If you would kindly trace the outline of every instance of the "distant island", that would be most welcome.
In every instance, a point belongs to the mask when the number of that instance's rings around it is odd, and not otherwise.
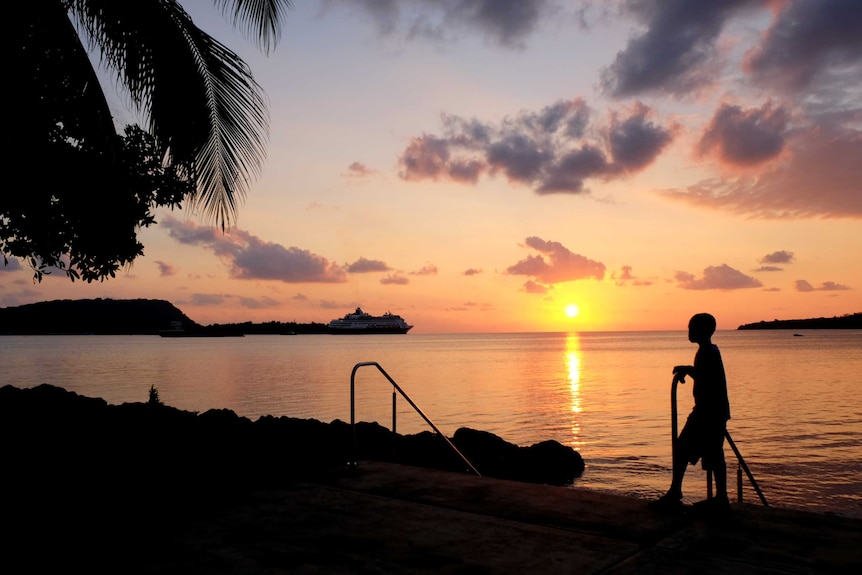
[[[862,313],[855,313],[846,315],[829,318],[823,318],[801,319],[762,321],[755,323],[740,325],[737,330],[776,330],[835,329],[862,329]]]
[[[194,321],[167,300],[139,299],[121,300],[96,298],[79,300],[55,300],[4,308],[0,308],[0,335],[158,335],[162,332],[181,330],[190,335],[208,336],[266,334],[278,335],[295,334],[328,333],[326,323],[309,323],[283,322],[214,324],[205,326]]]
[[[204,325],[197,323],[168,301],[152,299],[126,299],[97,298],[76,300],[57,300],[0,308],[0,335],[158,335],[162,332],[180,329],[191,335],[211,336],[232,335],[269,335],[330,334],[327,323],[268,322],[258,323],[251,322]],[[838,317],[763,321],[738,326],[738,330],[862,329],[862,312]]]

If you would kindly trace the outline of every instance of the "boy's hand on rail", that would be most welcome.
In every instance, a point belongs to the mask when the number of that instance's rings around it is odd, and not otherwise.
[[[675,366],[673,369],[674,376],[673,383],[685,383],[685,379],[686,375],[690,375],[690,366]]]

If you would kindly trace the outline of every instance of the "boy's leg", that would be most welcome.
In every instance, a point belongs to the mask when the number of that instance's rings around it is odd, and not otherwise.
[[[681,506],[683,480],[689,463],[692,458],[693,440],[696,435],[696,424],[690,416],[675,442],[672,457],[672,481],[669,489],[662,497],[650,504],[657,508],[676,507]]]
[[[714,465],[713,472],[715,480],[716,492],[716,496],[719,497],[727,498],[727,487],[726,464],[723,455],[718,462]]]
[[[717,498],[722,498],[727,501],[727,469],[723,446],[724,446],[724,438],[725,430],[721,429],[721,437],[717,442],[718,444],[715,459],[713,465],[713,474],[715,479],[716,493]]]
[[[682,497],[682,485],[684,477],[688,464],[688,459],[682,449],[678,449],[674,456],[673,461],[672,480],[671,485],[668,491],[668,495],[681,499]]]

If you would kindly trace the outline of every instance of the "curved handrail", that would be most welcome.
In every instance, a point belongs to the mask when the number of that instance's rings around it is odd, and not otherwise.
[[[768,507],[769,505],[758,484],[750,470],[727,429],[725,429],[725,436],[734,453],[738,460],[740,466],[746,474],[751,484],[764,506]],[[672,441],[672,461],[676,462],[676,457],[678,430],[677,401],[677,380],[674,376],[671,389]],[[741,478],[738,482],[738,499],[742,501],[741,492]],[[711,478],[708,487],[709,493],[711,497]]]
[[[473,465],[408,396],[384,369],[376,362],[360,362],[353,367],[350,380],[350,407],[352,438],[353,443],[352,448],[353,464],[356,465],[357,461],[355,414],[355,375],[360,367],[371,366],[376,367],[392,385],[393,387],[423,419],[448,445],[475,474],[481,477],[481,475]],[[393,408],[393,419],[394,417],[394,406]]]

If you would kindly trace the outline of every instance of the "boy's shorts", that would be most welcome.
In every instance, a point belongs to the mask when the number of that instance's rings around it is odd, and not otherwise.
[[[699,417],[696,412],[692,412],[686,422],[676,441],[676,449],[689,463],[694,464],[700,459],[703,470],[714,470],[716,465],[724,462],[724,455],[723,448],[726,427],[724,422],[717,423],[709,421],[703,417]]]

